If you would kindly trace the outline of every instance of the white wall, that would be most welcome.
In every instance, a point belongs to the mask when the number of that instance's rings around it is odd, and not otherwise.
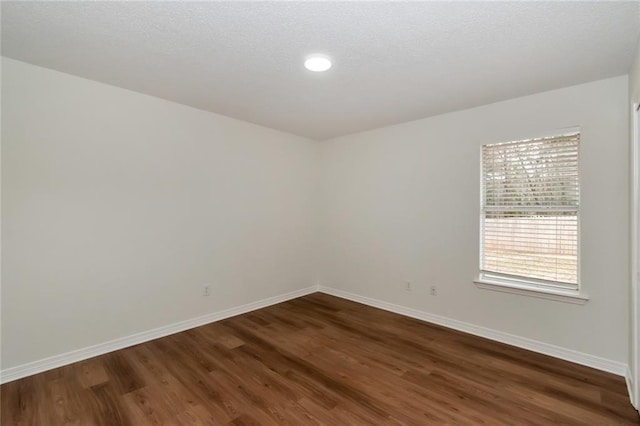
[[[635,54],[633,62],[632,67],[629,73],[629,90],[630,100],[636,102],[640,100],[640,39],[636,47]]]
[[[628,362],[628,90],[626,77],[605,80],[339,138],[318,144],[295,136],[8,59],[2,59],[2,137],[2,369],[306,287],[315,283],[319,273],[321,284],[624,363]],[[478,271],[479,159],[480,144],[523,138],[570,126],[581,126],[582,240],[582,286],[592,299],[583,306],[477,289],[472,282]],[[201,297],[202,284],[212,284],[212,297]],[[438,285],[438,296],[428,296],[428,286]],[[404,291],[404,282],[412,281],[413,292]],[[317,187],[319,169],[322,173],[320,194]]]
[[[2,369],[288,292],[314,284],[314,249],[318,144],[309,140],[114,87],[3,58],[2,65],[2,230],[3,242],[2,299]],[[211,297],[200,296],[204,282],[212,285]]]
[[[339,138],[323,143],[325,218],[322,285],[443,316],[627,364],[629,260],[628,253],[629,218],[627,77],[623,76],[521,98]],[[481,144],[533,137],[547,131],[579,125],[582,131],[580,154],[581,194],[581,286],[591,299],[585,306],[479,289],[472,282],[478,273],[479,243],[479,157]],[[438,285],[438,296],[429,296],[429,285]],[[405,281],[412,281],[414,291],[404,290]]]
[[[638,391],[640,379],[638,346],[640,338],[640,323],[638,311],[640,307],[640,295],[637,269],[640,264],[640,258],[638,248],[640,241],[640,227],[639,208],[637,199],[638,187],[640,183],[637,176],[638,171],[633,172],[634,162],[636,169],[640,168],[640,147],[634,138],[638,138],[638,127],[633,120],[637,120],[638,114],[634,109],[634,105],[640,105],[640,42],[636,47],[635,56],[629,76],[629,101],[628,105],[630,116],[630,140],[631,148],[630,163],[631,171],[630,176],[631,190],[630,194],[631,200],[630,217],[631,235],[631,245],[632,249],[630,259],[632,263],[631,271],[630,308],[629,363],[632,381],[632,401],[636,408],[640,407]]]

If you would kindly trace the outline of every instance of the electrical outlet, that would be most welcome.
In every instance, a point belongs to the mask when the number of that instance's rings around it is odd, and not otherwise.
[[[210,286],[208,284],[204,284],[206,285],[203,285],[203,289],[202,294],[204,296],[209,296],[210,294]]]
[[[432,296],[436,296],[437,294],[437,287],[435,285],[431,285],[433,286],[430,286],[430,293]]]
[[[407,291],[411,291],[412,289],[411,282],[409,281],[407,281],[405,285],[405,290]]]

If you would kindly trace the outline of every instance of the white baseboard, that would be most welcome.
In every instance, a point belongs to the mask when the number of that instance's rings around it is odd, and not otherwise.
[[[306,288],[217,312],[154,329],[80,349],[10,368],[0,371],[0,384],[5,383],[25,377],[73,363],[162,337],[214,322],[297,298],[317,291],[317,285]]]
[[[633,376],[631,370],[629,366],[627,366],[625,374],[625,381],[627,386],[630,399],[631,403],[634,407],[634,408],[638,409],[638,408],[635,403],[635,401],[633,389],[634,389],[633,384]]]
[[[631,396],[632,382],[632,375],[626,364],[506,333],[472,324],[378,300],[323,286],[312,286],[306,288],[191,319],[80,349],[10,368],[0,371],[0,384],[8,382],[114,351],[193,328],[297,298],[317,291],[428,322],[537,352],[625,377]]]
[[[318,291],[331,295],[417,319],[493,340],[583,365],[621,376],[626,377],[628,368],[627,364],[595,356],[553,345],[472,324],[382,301],[358,295],[329,287],[319,286]]]

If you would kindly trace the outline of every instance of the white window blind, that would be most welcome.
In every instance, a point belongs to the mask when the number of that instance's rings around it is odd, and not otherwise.
[[[579,132],[550,137],[482,146],[482,205],[481,270],[485,273],[492,273],[512,278],[577,289],[578,281],[578,228],[579,194],[578,161]]]

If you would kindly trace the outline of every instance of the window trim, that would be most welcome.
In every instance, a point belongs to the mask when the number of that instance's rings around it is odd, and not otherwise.
[[[589,296],[581,291],[559,287],[554,288],[548,285],[544,286],[531,281],[519,279],[508,279],[492,274],[481,272],[478,277],[474,280],[475,285],[480,289],[490,290],[521,295],[570,303],[583,305],[589,300]]]
[[[483,208],[483,154],[483,143],[480,147],[480,154],[479,159],[480,163],[479,222],[479,274],[473,281],[479,289],[483,289],[516,294],[582,305],[589,301],[589,296],[582,291],[581,278],[581,202],[577,208],[576,216],[577,224],[577,261],[576,270],[577,282],[575,286],[568,283],[558,282],[486,271],[482,270],[482,262],[484,242],[484,216],[486,212]],[[507,139],[504,143],[553,137],[571,133],[579,133],[582,141],[582,132],[579,126],[558,129],[523,138]],[[580,156],[581,151],[578,147],[578,188],[581,189]]]

